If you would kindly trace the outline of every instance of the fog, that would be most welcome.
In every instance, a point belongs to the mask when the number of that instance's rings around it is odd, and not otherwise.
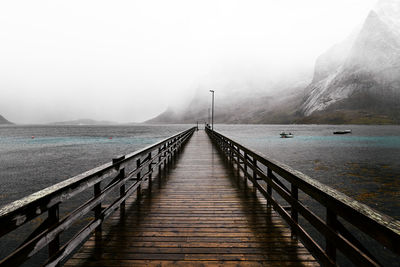
[[[247,83],[246,91],[250,93],[271,88],[268,84],[280,81],[289,75],[304,75],[304,79],[308,79],[317,57],[331,46],[345,38],[362,22],[377,0],[320,0],[204,1],[148,1],[16,1],[6,0],[0,2],[0,114],[15,123],[42,123],[87,118],[120,122],[140,122],[155,116],[170,106],[178,106],[188,102],[198,89],[214,89],[217,95],[219,88],[235,87],[235,83]]]

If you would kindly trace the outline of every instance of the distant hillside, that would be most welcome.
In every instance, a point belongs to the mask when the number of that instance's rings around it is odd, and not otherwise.
[[[75,120],[59,122],[49,123],[52,125],[114,125],[119,123],[108,121],[98,121],[90,119],[77,119],[79,120]]]
[[[9,121],[2,116],[0,114],[0,125],[2,125],[13,124],[13,123]]]
[[[247,96],[237,97],[234,93],[232,96],[218,97],[216,103],[214,121],[216,123],[247,124],[258,124],[291,123],[301,117],[298,111],[303,95],[301,89],[302,87],[295,87],[290,90],[285,90],[281,88],[281,95]],[[176,110],[171,108],[152,119],[145,122],[148,123],[194,123],[197,121],[203,123],[208,121],[208,110],[210,106],[209,96],[208,98],[196,96],[184,110]]]

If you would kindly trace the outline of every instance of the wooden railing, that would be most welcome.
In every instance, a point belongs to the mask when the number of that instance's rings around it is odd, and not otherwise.
[[[101,235],[101,224],[119,207],[123,215],[126,198],[136,191],[140,194],[141,185],[147,180],[151,185],[152,173],[157,170],[161,173],[162,165],[166,166],[172,157],[176,156],[182,146],[194,132],[196,128],[194,127],[154,144],[133,153],[113,159],[113,161],[83,173],[35,193],[5,206],[0,209],[0,237],[4,236],[44,213],[48,213],[47,217],[17,249],[0,261],[0,266],[16,266],[24,262],[47,246],[49,257],[43,265],[54,266],[59,264],[92,233],[96,232],[96,238]],[[60,205],[69,200],[74,196],[90,188],[94,191],[93,197],[74,210],[69,212],[65,217],[60,218]],[[60,244],[60,234],[71,227],[77,220],[94,211],[94,218],[63,245]],[[112,192],[119,192],[119,195],[112,199],[110,205],[103,207],[102,202],[107,198],[113,197]],[[111,181],[104,186],[100,186],[107,180]]]
[[[323,266],[336,266],[336,252],[339,251],[357,266],[377,266],[381,265],[375,257],[365,247],[338,219],[344,220],[377,241],[383,246],[391,250],[395,254],[400,255],[400,222],[390,217],[380,213],[361,203],[287,166],[274,160],[269,159],[262,154],[249,149],[229,138],[206,127],[207,134],[226,156],[230,163],[237,166],[237,169],[243,171],[244,179],[251,181],[253,185],[267,199],[267,203],[275,209],[291,228],[293,237],[299,237],[303,243]],[[326,211],[326,218],[324,219],[318,216],[299,200],[299,190],[320,203]],[[325,238],[325,249],[298,223],[300,215]],[[276,193],[284,200],[279,202],[272,192]]]

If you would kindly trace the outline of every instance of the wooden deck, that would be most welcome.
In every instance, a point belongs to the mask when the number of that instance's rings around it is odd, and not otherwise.
[[[103,226],[102,240],[97,240],[93,235],[64,266],[221,266],[314,266],[319,265],[299,241],[292,240],[290,230],[278,215],[266,205],[266,201],[254,193],[252,187],[243,185],[243,181],[232,168],[227,165],[204,131],[197,131],[191,138],[175,162],[165,174],[154,179],[150,191],[145,189],[139,205],[132,196],[127,202],[125,215],[122,219],[117,211]]]

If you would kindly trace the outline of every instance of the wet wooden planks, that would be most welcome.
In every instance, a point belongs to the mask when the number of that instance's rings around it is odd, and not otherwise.
[[[237,177],[237,173],[227,166],[218,152],[213,146],[207,135],[202,130],[195,133],[179,157],[166,174],[153,181],[151,189],[146,191],[139,204],[132,198],[128,201],[125,217],[120,218],[118,212],[104,224],[102,240],[90,238],[83,246],[65,265],[70,266],[235,266],[317,266],[318,264],[301,243],[291,238],[290,230],[278,215],[266,205],[265,200],[260,198]]]

